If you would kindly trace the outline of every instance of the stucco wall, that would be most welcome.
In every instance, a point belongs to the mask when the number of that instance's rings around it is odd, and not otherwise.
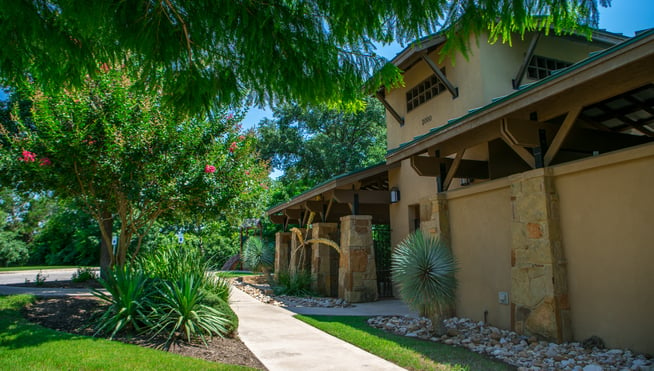
[[[568,279],[573,331],[575,339],[582,340],[595,334],[604,339],[608,347],[625,347],[654,354],[654,225],[654,143],[645,146],[625,150],[555,167],[555,186],[560,198],[560,210],[562,241],[568,264]]]
[[[457,292],[456,315],[479,321],[484,320],[484,311],[488,311],[487,321],[494,326],[505,328],[511,327],[510,306],[498,303],[498,293],[502,291],[509,292],[511,287],[511,214],[509,185],[506,178],[447,193],[453,251],[460,269],[457,275],[459,286]]]

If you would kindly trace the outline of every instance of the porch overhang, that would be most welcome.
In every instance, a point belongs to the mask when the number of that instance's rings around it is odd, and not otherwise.
[[[390,165],[385,163],[377,165],[337,176],[315,187],[288,201],[270,208],[266,213],[272,222],[286,226],[293,223],[304,227],[309,221],[309,217],[313,212],[315,222],[338,222],[341,217],[347,215],[370,215],[373,219],[373,224],[388,224],[390,220],[389,212],[390,194],[388,187],[388,169],[399,166],[399,164]]]
[[[649,97],[654,91],[654,79],[651,68],[654,63],[654,30],[648,30],[627,41],[593,55],[562,71],[496,100],[448,123],[387,152],[387,164],[392,165],[408,158],[418,173],[423,176],[460,177],[466,177],[466,168],[473,172],[475,177],[486,175],[479,163],[471,162],[462,155],[465,150],[478,145],[495,141],[513,151],[513,157],[522,159],[523,170],[550,165],[559,154],[558,163],[567,158],[601,152],[651,141],[654,136],[654,105]],[[634,105],[629,113],[627,108],[611,108],[618,98]],[[622,125],[611,126],[608,120],[598,121],[607,117],[621,121]],[[635,102],[638,94],[648,96]],[[598,148],[589,149],[597,144]]]

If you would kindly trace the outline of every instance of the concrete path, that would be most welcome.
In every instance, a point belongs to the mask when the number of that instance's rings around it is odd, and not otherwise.
[[[230,299],[233,309],[239,317],[239,336],[246,345],[270,371],[283,370],[404,370],[398,366],[321,331],[294,318],[294,314],[323,315],[385,315],[398,314],[413,315],[400,300],[385,300],[372,303],[364,303],[346,308],[284,308],[262,303],[234,287]],[[28,293],[38,296],[80,296],[91,295],[90,290],[84,289],[36,288],[3,286],[12,283],[24,283],[26,278],[32,280],[39,271],[0,273],[0,295],[10,295]],[[69,279],[75,269],[67,270],[47,271],[60,280]]]
[[[404,369],[352,345],[336,338],[293,318],[294,313],[283,308],[262,303],[238,289],[233,288],[230,300],[239,319],[239,336],[246,345],[270,371],[283,370],[402,370]]]

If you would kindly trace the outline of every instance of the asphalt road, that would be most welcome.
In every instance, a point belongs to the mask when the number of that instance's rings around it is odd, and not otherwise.
[[[18,271],[4,272],[0,272],[0,285],[24,283],[28,280],[32,282],[36,281],[36,276],[41,272],[45,277],[46,281],[56,281],[71,280],[73,273],[77,272],[77,268],[67,268],[65,269],[45,269],[41,271],[37,270]]]

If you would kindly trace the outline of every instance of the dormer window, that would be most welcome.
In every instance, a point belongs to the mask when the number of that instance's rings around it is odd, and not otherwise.
[[[446,90],[445,86],[435,74],[434,74],[421,82],[411,89],[406,93],[407,113],[424,103]],[[444,74],[446,70],[442,69],[441,70]]]
[[[569,67],[572,63],[567,62],[545,57],[536,55],[531,58],[528,68],[528,77],[532,79],[539,80],[549,76],[553,71]]]

